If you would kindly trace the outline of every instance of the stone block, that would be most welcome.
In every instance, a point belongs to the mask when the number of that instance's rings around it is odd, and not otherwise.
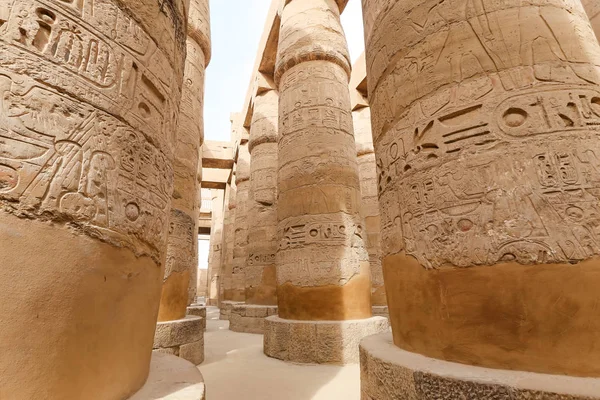
[[[594,400],[600,399],[600,379],[574,377],[518,371],[483,368],[439,360],[403,350],[393,344],[392,334],[388,332],[368,337],[362,340],[360,347],[361,389],[361,400],[419,400],[442,399],[485,400]]]
[[[199,305],[195,304],[193,304],[187,307],[187,315],[197,316],[203,318],[202,322],[203,330],[206,330],[206,306]]]
[[[191,362],[195,365],[201,364],[204,360],[204,341],[203,339],[192,343],[186,344],[181,345],[179,351],[179,357]]]
[[[187,316],[186,318],[172,321],[160,322],[157,324],[154,341],[154,348],[162,348],[178,346],[202,340],[204,334],[202,325],[203,317]]]
[[[231,301],[223,301],[221,302],[220,311],[220,315],[219,319],[222,320],[229,320],[230,315],[232,310],[234,306],[239,304],[243,304],[243,302]]]
[[[264,332],[264,320],[267,316],[272,315],[277,313],[277,306],[250,305],[242,304],[234,306],[230,314],[229,319],[230,322],[229,329],[236,332],[246,333],[263,334]]]
[[[359,346],[360,340],[367,336],[389,331],[389,323],[385,317],[374,317],[362,320],[340,321],[304,321],[284,320],[275,315],[264,319],[265,325],[264,352],[268,356],[286,361],[302,363],[333,364],[350,364],[359,362]]]

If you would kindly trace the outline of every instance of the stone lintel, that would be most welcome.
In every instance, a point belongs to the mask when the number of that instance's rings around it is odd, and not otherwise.
[[[236,332],[246,333],[263,334],[264,332],[264,319],[277,314],[277,306],[273,305],[261,305],[239,304],[238,305],[234,305],[229,317],[230,324],[229,329]]]
[[[286,361],[308,364],[354,364],[359,362],[359,344],[362,339],[368,336],[388,331],[389,323],[385,317],[375,317],[359,320],[333,321],[305,321],[285,320],[275,316],[265,318],[264,335],[264,352],[267,356]]]
[[[587,400],[600,399],[600,379],[573,377],[517,371],[490,369],[443,361],[408,352],[394,345],[391,333],[387,332],[365,338],[360,345],[361,375],[361,395],[363,400],[373,399],[382,400],[423,400],[443,398],[451,399],[510,400],[542,399],[549,400]]]
[[[158,352],[153,352],[150,368],[150,375],[145,385],[134,395],[128,399],[131,400],[205,400],[205,385],[200,371],[191,363],[181,358],[171,355]]]

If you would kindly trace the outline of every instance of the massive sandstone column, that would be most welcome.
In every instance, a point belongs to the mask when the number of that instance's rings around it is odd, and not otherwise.
[[[277,271],[279,316],[267,317],[265,325],[265,353],[272,357],[299,362],[334,363],[356,362],[358,358],[357,342],[359,338],[385,330],[387,321],[382,317],[371,318],[370,289],[371,285],[368,255],[363,242],[364,229],[360,215],[361,200],[348,85],[350,70],[346,41],[340,24],[338,6],[334,0],[292,0],[283,9],[275,74],[280,96],[279,107],[278,238]]]
[[[352,114],[355,134],[362,203],[362,216],[365,222],[365,231],[367,239],[367,249],[369,256],[371,275],[371,301],[374,315],[387,315],[386,299],[381,260],[380,235],[381,237],[379,206],[377,191],[377,174],[375,157],[371,133],[371,117],[370,108],[365,105],[359,104],[354,107]]]
[[[596,35],[596,37],[600,37],[600,0],[581,0],[582,3],[587,14],[593,29]]]
[[[235,197],[236,199],[235,175],[233,175],[231,184],[228,184],[226,190],[226,201],[224,215],[224,233],[222,243],[223,243],[220,290],[219,304],[220,312],[220,319],[228,320],[233,305],[240,302],[232,300],[233,251],[234,241],[234,229],[236,206]]]
[[[245,290],[245,304],[235,305],[232,309],[229,328],[236,332],[263,333],[264,317],[277,314],[276,278],[275,259],[278,244],[277,239],[277,166],[278,95],[271,80],[267,77],[259,74],[257,81],[257,93],[255,97],[248,147],[251,156],[250,173],[250,184],[248,204],[248,239],[246,264],[244,268]]]
[[[363,342],[363,398],[438,399],[450,390],[453,398],[497,399],[512,393],[511,398],[550,398],[549,391],[564,394],[553,398],[598,398],[600,390],[598,379],[564,378],[600,376],[600,322],[597,316],[600,279],[600,222],[598,209],[600,158],[600,89],[600,50],[580,1],[563,0],[523,2],[519,0],[387,1],[364,0],[368,75],[374,139],[378,165],[382,228],[383,265],[393,336],[378,336]],[[403,387],[379,374],[383,367],[393,375],[410,377]]]
[[[173,133],[177,122],[185,52],[185,1],[175,0],[162,7],[156,2],[116,1],[0,0],[0,293],[0,397],[8,399],[77,399],[120,400],[128,397],[143,385],[148,374],[160,294],[172,184]]]
[[[222,263],[223,248],[222,243],[223,239],[224,209],[224,190],[211,189],[212,199],[211,232],[210,239],[210,244],[208,270],[208,284],[207,305],[217,306],[219,297],[219,287],[221,263]]]
[[[170,349],[173,353],[198,365],[203,360],[203,331],[195,329],[202,324],[201,318],[194,316],[186,317],[187,307],[190,303],[190,287],[196,288],[196,282],[191,282],[193,277],[197,277],[198,259],[198,240],[199,186],[197,177],[200,157],[200,148],[204,140],[203,123],[203,106],[205,69],[210,59],[210,33],[208,0],[191,0],[188,24],[187,53],[184,75],[184,83],[180,107],[181,112],[177,129],[174,168],[174,188],[172,194],[172,207],[169,219],[167,257],[154,348]],[[185,335],[176,332],[191,333]]]

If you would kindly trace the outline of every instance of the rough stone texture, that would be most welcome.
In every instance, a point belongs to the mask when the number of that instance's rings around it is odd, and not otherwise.
[[[208,266],[208,284],[207,305],[218,306],[219,294],[219,287],[223,249],[223,229],[224,219],[223,215],[224,199],[225,194],[223,190],[211,190],[212,200],[211,226],[210,243]]]
[[[361,199],[348,85],[349,73],[347,45],[339,19],[339,11],[336,4],[327,0],[291,1],[283,10],[275,75],[279,89],[279,120],[278,227],[279,249],[277,255],[277,274],[279,315],[283,318],[295,320],[338,320],[367,318],[371,317],[369,260],[363,239],[364,229],[360,213]]]
[[[587,14],[593,29],[596,35],[596,37],[600,37],[600,2],[597,0],[581,0],[582,3]]]
[[[365,319],[340,321],[301,321],[285,320],[275,316],[264,318],[264,353],[268,356],[282,360],[308,364],[350,364],[359,362],[359,344],[362,339],[368,336],[388,331],[389,323],[387,319],[382,317],[373,317]]]
[[[178,356],[190,362],[195,365],[201,364],[204,360],[204,339],[202,335],[202,339],[195,342],[180,345],[179,350]]]
[[[190,17],[188,23],[188,34],[193,33],[187,39],[187,56],[185,64],[183,87],[180,106],[180,115],[175,139],[174,184],[172,195],[172,207],[169,218],[169,224],[166,266],[158,318],[159,321],[177,320],[185,316],[186,308],[196,296],[198,255],[197,239],[199,206],[199,183],[197,177],[201,156],[200,149],[204,140],[203,119],[204,85],[205,71],[210,55],[210,37],[208,0],[191,0],[190,5]]]
[[[250,155],[248,151],[248,142],[239,144],[238,155],[236,166],[236,207],[234,227],[234,232],[233,255],[231,298],[234,301],[245,301],[245,268],[248,255],[248,217],[250,180]]]
[[[379,204],[377,190],[378,184],[376,164],[371,132],[371,115],[369,107],[360,106],[352,111],[355,135],[362,201],[362,216],[365,222],[366,240],[371,272],[371,305],[376,306],[386,306],[386,298],[381,261]]]
[[[157,324],[156,333],[154,339],[154,349],[161,348],[172,347],[199,341],[203,338],[203,318],[195,316],[187,316],[183,319],[172,321],[160,322]]]
[[[202,321],[201,325],[202,325],[204,332],[206,329],[206,306],[196,305],[197,304],[193,304],[187,307],[187,315],[191,316],[195,316],[202,317]]]
[[[232,183],[227,185],[226,190],[224,218],[223,251],[221,270],[221,280],[219,290],[219,306],[220,308],[223,301],[232,301],[232,284],[233,262],[234,231],[235,215],[235,201],[236,193],[235,180],[232,178]]]
[[[381,205],[383,268],[394,341],[400,347],[439,359],[493,368],[582,376],[600,376],[600,321],[596,316],[600,272],[598,226],[599,153],[600,49],[580,1],[458,0],[449,2],[364,0],[367,73],[374,142],[379,174],[379,197]]]
[[[222,301],[221,304],[220,311],[220,315],[219,319],[222,320],[229,320],[231,313],[232,310],[234,306],[239,304],[243,304],[243,302],[229,301]]]
[[[600,399],[600,379],[592,378],[576,378],[557,375],[550,375],[517,371],[496,370],[442,361],[402,350],[393,344],[391,333],[385,333],[365,338],[360,345],[361,383],[361,400],[420,400],[443,399],[486,400],[530,400],[534,399],[555,400],[585,400]]]
[[[389,311],[387,306],[373,306],[372,309],[372,314],[375,316],[383,316],[387,318],[389,317]]]
[[[277,170],[278,166],[277,149],[278,107],[278,96],[271,80],[259,73],[256,83],[256,95],[253,102],[253,111],[248,148],[251,156],[248,226],[248,256],[244,270],[245,284],[245,299],[247,304],[270,305],[275,306],[277,302],[277,287],[275,258],[278,246],[277,235]]]
[[[236,332],[246,333],[263,334],[264,332],[264,319],[270,316],[277,315],[277,306],[239,304],[241,305],[234,305],[229,316],[229,329]]]
[[[180,358],[165,354],[161,354],[155,351],[153,352],[149,378],[143,388],[128,400],[205,400],[205,385],[201,373],[194,365]]]
[[[160,273],[165,254],[166,230],[172,185],[173,138],[181,94],[185,46],[185,12],[183,0],[170,0],[167,6],[136,0],[75,1],[0,0],[0,260],[0,289],[3,299],[0,309],[0,397],[10,399],[69,399],[80,398],[109,400],[126,398],[142,386],[148,374],[152,338],[160,294]]]

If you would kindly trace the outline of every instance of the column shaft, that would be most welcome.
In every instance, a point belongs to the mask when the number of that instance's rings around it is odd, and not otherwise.
[[[208,274],[208,282],[207,305],[218,305],[219,291],[220,271],[222,262],[223,250],[222,242],[223,240],[223,234],[224,214],[223,210],[224,204],[224,190],[212,190],[212,208],[211,229]]]
[[[582,376],[600,376],[600,321],[595,317],[600,283],[598,197],[600,98],[600,49],[580,1],[459,0],[447,2],[363,0],[366,31],[368,84],[379,176],[384,277],[395,344],[403,349],[446,360],[485,367]]]
[[[156,2],[124,1],[66,1],[0,0],[0,261],[0,321],[0,396],[9,399],[61,399],[120,400],[129,396],[142,386],[148,375],[165,256],[166,234],[173,181],[173,138],[181,94],[185,45],[185,1],[173,0],[168,8],[161,8]]]

